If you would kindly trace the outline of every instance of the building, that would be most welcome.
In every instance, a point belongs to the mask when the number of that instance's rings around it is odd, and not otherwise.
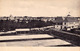
[[[55,28],[61,30],[69,30],[73,29],[78,28],[79,24],[79,22],[77,18],[75,17],[56,17],[55,20],[54,24],[55,22]]]
[[[3,16],[5,17],[0,17],[0,20],[9,20],[11,18],[7,17]]]
[[[77,18],[79,22],[80,25],[80,17],[77,17]]]

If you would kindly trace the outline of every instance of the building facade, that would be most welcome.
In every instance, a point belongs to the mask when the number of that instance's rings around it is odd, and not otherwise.
[[[61,30],[69,30],[74,29],[79,27],[79,22],[77,18],[75,17],[56,17],[54,24],[55,22],[55,28]]]

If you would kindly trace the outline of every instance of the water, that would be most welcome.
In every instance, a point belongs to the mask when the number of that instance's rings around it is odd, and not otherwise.
[[[0,42],[0,46],[18,46],[25,47],[23,46],[34,47],[49,47],[62,46],[71,45],[71,43],[65,41],[54,37],[55,36],[51,36],[47,34],[41,34],[31,35],[27,34],[29,35],[23,34],[19,34],[21,35],[8,36],[0,36],[0,41],[3,40],[12,40],[10,41],[6,41]]]

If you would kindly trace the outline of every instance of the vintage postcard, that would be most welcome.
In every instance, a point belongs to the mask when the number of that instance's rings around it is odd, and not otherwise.
[[[47,47],[51,47],[57,49],[59,47],[79,47],[75,49],[77,50],[73,50],[74,48],[71,50],[74,51],[78,50],[79,51],[80,43],[80,0],[0,0],[0,45],[1,49],[3,49],[5,47],[32,47],[33,50],[33,47],[40,47],[42,49],[41,47],[46,47],[47,50]],[[4,50],[0,50],[2,51]],[[69,50],[71,51],[70,49]]]

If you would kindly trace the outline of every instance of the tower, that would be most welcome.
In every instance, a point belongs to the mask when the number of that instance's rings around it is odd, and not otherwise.
[[[67,16],[68,17],[72,16],[70,14],[70,11]]]
[[[11,15],[10,13],[10,17],[14,17]]]
[[[9,19],[10,17],[10,20],[14,20],[14,18],[10,13]]]

